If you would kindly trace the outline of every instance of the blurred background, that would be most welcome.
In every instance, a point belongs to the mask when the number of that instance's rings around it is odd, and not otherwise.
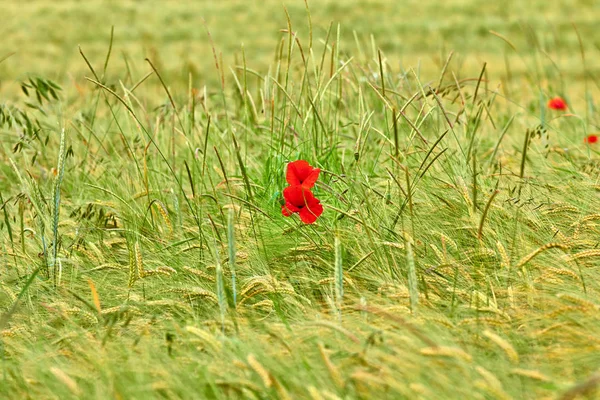
[[[19,88],[17,82],[33,74],[52,79],[64,85],[70,80],[77,83],[90,72],[78,50],[79,45],[94,66],[102,68],[108,49],[111,27],[114,26],[114,41],[108,73],[114,79],[140,79],[149,69],[143,58],[149,57],[172,84],[186,85],[190,71],[203,83],[219,82],[207,29],[212,36],[217,54],[222,57],[226,70],[242,62],[242,44],[248,68],[262,72],[275,60],[278,47],[287,27],[286,8],[294,31],[306,49],[309,41],[309,14],[304,0],[148,1],[2,0],[0,4],[0,61],[0,93],[7,95]],[[453,63],[463,76],[477,75],[486,61],[488,73],[499,78],[509,75],[513,78],[542,67],[547,70],[537,78],[541,81],[556,78],[556,85],[567,77],[571,83],[581,80],[584,74],[597,75],[600,63],[600,34],[597,27],[600,16],[600,1],[536,0],[509,0],[500,2],[467,0],[425,1],[419,0],[308,0],[313,31],[314,49],[317,54],[331,26],[331,41],[339,31],[342,53],[367,61],[373,57],[373,48],[381,48],[388,64],[399,69],[414,67],[420,74],[437,76],[450,51],[454,51]],[[581,38],[586,61],[584,73],[577,30]]]

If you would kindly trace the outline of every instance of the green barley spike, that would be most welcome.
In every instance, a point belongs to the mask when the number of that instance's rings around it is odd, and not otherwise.
[[[219,251],[217,242],[214,240],[215,257],[216,269],[216,273],[217,295],[218,301],[221,320],[222,327],[224,330],[224,325],[226,310],[226,302],[224,288],[223,276],[222,265],[221,266]]]
[[[136,279],[141,279],[143,278],[147,275],[143,265],[143,258],[139,242],[136,241],[134,248],[134,252],[136,269]]]
[[[234,209],[230,207],[228,214],[228,241],[229,263],[231,275],[232,285],[233,303],[235,308],[237,303],[236,284],[236,275],[235,271],[236,255],[235,241],[234,220]]]
[[[55,286],[59,284],[57,274],[59,273],[58,269],[59,267],[57,263],[58,239],[58,230],[60,206],[60,188],[64,174],[65,154],[66,154],[65,147],[65,130],[61,130],[60,143],[57,167],[57,173],[52,195],[53,202],[52,211],[52,218],[53,240],[52,244],[53,250],[53,260],[54,272],[53,274]]]

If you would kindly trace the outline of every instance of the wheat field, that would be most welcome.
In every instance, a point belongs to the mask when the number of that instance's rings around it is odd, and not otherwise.
[[[593,399],[600,396],[600,180],[600,116],[596,107],[600,94],[600,34],[596,29],[600,8],[595,1],[522,2],[349,0],[345,1],[94,1],[4,0],[0,6],[0,344],[0,398],[17,399]],[[302,159],[321,171],[311,191],[324,209],[309,225],[286,193],[289,164]],[[561,110],[547,105],[558,95],[567,103]]]

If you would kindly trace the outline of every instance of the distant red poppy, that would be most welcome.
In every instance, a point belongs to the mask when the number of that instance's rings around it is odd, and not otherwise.
[[[303,160],[296,160],[298,161],[290,162],[287,166],[286,179],[289,184],[293,186],[298,185],[308,189],[312,188],[317,180],[321,169],[311,167],[307,161]]]
[[[599,139],[600,138],[596,135],[592,134],[588,136],[584,139],[584,142],[590,144],[597,143]]]
[[[559,96],[556,96],[548,101],[547,105],[549,109],[564,111],[568,109],[567,104],[565,100]]]
[[[293,186],[289,186],[284,189],[283,194],[285,201],[285,205],[282,206],[282,214],[287,217],[295,213],[298,213],[302,221],[307,224],[313,224],[323,212],[323,207],[320,203],[320,200],[315,197],[309,189],[299,185],[295,185]]]

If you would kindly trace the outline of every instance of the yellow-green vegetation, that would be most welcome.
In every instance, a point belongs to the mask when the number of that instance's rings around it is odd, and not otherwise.
[[[56,399],[227,398],[280,399],[464,399],[597,398],[600,379],[599,145],[583,141],[598,130],[600,11],[596,2],[358,1],[183,1],[179,2],[95,1],[8,1],[2,2],[0,22],[0,398]],[[314,190],[326,209],[313,226],[280,215],[286,163],[303,158],[323,170]],[[549,110],[546,101],[557,94],[567,99],[568,111]]]

